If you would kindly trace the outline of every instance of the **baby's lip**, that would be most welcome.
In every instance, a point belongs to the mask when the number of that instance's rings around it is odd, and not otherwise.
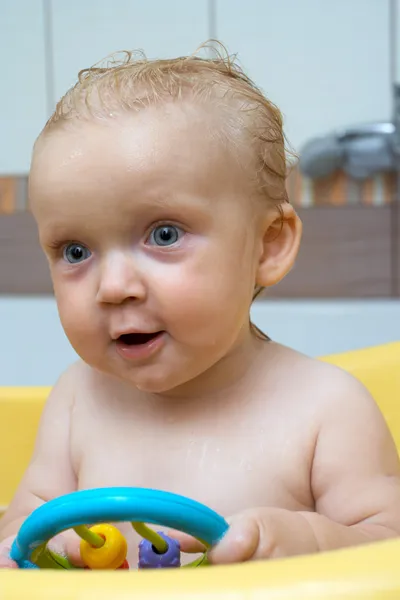
[[[149,332],[137,331],[125,333],[121,334],[115,341],[115,343],[118,347],[129,348],[135,348],[144,347],[150,344],[154,344],[156,340],[162,337],[165,332],[158,330],[160,331]]]
[[[158,334],[164,331],[160,329],[142,329],[130,328],[128,329],[118,330],[112,334],[112,338],[115,342],[123,336],[134,335],[147,335],[149,336]]]

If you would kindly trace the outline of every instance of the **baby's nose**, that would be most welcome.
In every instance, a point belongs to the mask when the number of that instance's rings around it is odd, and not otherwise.
[[[146,288],[144,279],[133,258],[122,253],[118,253],[106,258],[101,266],[101,273],[97,296],[98,303],[116,304],[120,304],[129,298],[139,300],[144,300],[146,296]]]

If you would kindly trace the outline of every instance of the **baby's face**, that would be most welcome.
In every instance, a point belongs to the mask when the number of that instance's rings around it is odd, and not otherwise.
[[[55,130],[39,141],[33,159],[30,184],[32,208],[38,224],[41,243],[49,261],[61,320],[70,342],[82,359],[94,367],[129,381],[140,389],[158,393],[173,389],[206,371],[248,336],[248,318],[260,248],[255,205],[250,196],[250,187],[239,166],[213,134],[213,122],[192,107],[172,106],[148,109],[101,123],[81,122],[68,129]]]

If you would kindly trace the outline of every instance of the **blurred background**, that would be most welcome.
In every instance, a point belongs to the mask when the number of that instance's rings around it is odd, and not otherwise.
[[[400,83],[400,0],[190,0],[0,0],[0,48],[3,61],[0,89],[0,385],[50,385],[76,357],[61,330],[45,261],[38,245],[36,230],[27,208],[27,181],[32,145],[60,96],[76,81],[78,70],[88,67],[113,51],[141,48],[150,57],[169,57],[192,53],[205,40],[216,37],[237,55],[242,66],[284,113],[286,132],[292,147],[300,155],[300,164],[294,164],[288,179],[288,192],[304,223],[303,245],[296,267],[282,283],[258,300],[253,307],[253,321],[274,339],[313,356],[372,345],[400,339],[400,212],[395,159],[400,105],[396,100],[396,83]]]

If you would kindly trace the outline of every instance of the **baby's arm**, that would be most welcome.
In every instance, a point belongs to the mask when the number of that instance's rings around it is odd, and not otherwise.
[[[77,483],[71,460],[70,435],[71,412],[73,408],[75,372],[76,368],[75,364],[62,376],[54,387],[48,399],[42,415],[33,455],[30,463],[6,512],[0,521],[0,542],[8,538],[8,546],[11,540],[17,533],[22,523],[31,512],[45,502],[60,495],[76,490]],[[8,459],[12,461],[12,447]]]
[[[324,412],[316,446],[312,471],[312,488],[315,500],[315,513],[303,513],[313,530],[319,550],[326,550],[400,535],[400,469],[398,456],[394,443],[384,420],[375,402],[360,383],[344,373],[333,370],[327,383],[331,388]]]
[[[384,420],[373,399],[360,383],[347,374],[328,365],[318,365],[309,380],[316,376],[325,386],[324,397],[318,397],[314,414],[319,415],[318,434],[310,476],[312,492],[315,502],[315,512],[297,512],[276,508],[253,508],[230,518],[230,530],[210,554],[211,563],[228,563],[252,559],[273,558],[335,549],[398,536],[400,532],[400,468],[396,448]]]

